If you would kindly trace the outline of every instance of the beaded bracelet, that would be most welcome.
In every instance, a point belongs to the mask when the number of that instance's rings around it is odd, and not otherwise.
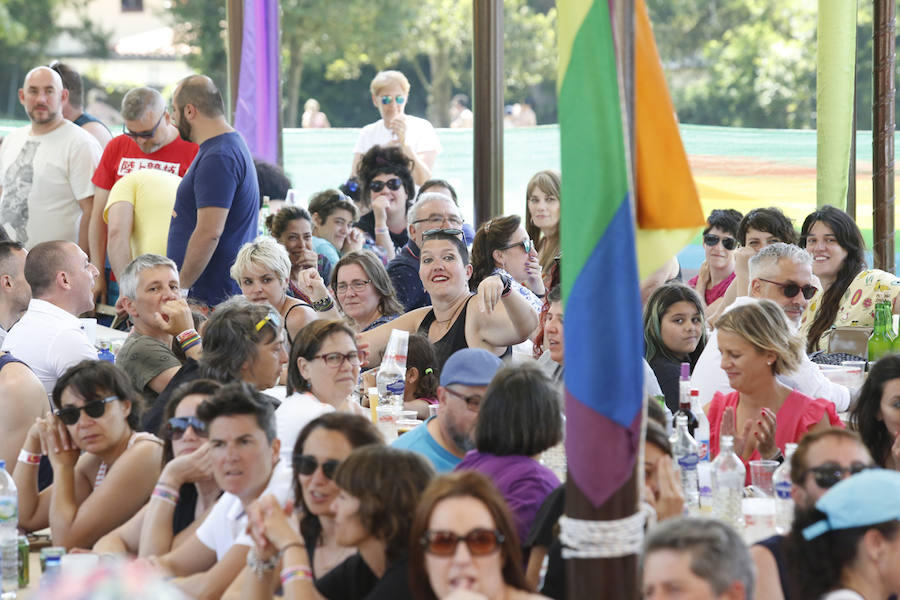
[[[180,496],[179,493],[166,486],[161,484],[157,484],[152,493],[151,498],[157,498],[174,506],[176,506]]]
[[[329,296],[320,300],[313,301],[312,304],[313,309],[317,312],[326,312],[330,310],[334,307],[334,300]]]
[[[17,460],[23,463],[37,465],[39,464],[42,456],[40,453],[33,453],[26,450],[22,449],[19,454]]]
[[[292,581],[309,581],[313,580],[312,570],[308,567],[304,566],[296,566],[294,567],[288,567],[283,569],[280,574],[280,579],[282,586],[283,586]]]
[[[201,343],[201,337],[196,329],[188,329],[177,335],[176,340],[185,352],[189,349]]]

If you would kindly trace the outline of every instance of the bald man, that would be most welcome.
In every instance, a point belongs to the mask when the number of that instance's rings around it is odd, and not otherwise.
[[[36,67],[26,75],[23,87],[17,92],[31,124],[9,133],[0,147],[0,225],[8,236],[30,249],[40,242],[59,240],[75,242],[88,252],[88,230],[94,190],[91,178],[101,156],[101,148],[96,139],[80,127],[65,119],[62,113],[62,103],[68,96],[59,74],[47,67]]]
[[[180,81],[173,94],[172,103],[175,124],[182,138],[199,145],[199,150],[191,167],[182,180],[178,188],[168,236],[167,255],[178,265],[182,287],[189,290],[189,298],[211,307],[241,291],[230,275],[230,269],[242,244],[254,240],[258,232],[259,190],[255,166],[245,141],[226,121],[222,96],[210,78],[196,74]]]

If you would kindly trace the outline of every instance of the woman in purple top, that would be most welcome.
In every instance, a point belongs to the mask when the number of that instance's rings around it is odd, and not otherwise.
[[[476,470],[490,477],[497,486],[512,511],[519,540],[526,539],[537,511],[547,497],[561,483],[552,471],[538,462],[535,457],[547,449],[559,443],[562,437],[562,421],[556,387],[540,369],[530,363],[503,367],[494,377],[481,402],[474,432],[476,450],[469,452],[455,470]]]

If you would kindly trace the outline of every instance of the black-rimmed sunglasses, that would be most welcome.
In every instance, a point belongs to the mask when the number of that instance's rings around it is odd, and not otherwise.
[[[148,139],[152,138],[161,123],[166,113],[164,110],[160,117],[152,129],[148,131],[140,132],[134,132],[129,129],[123,124],[123,134],[133,139],[141,138]]]
[[[527,239],[521,241],[505,245],[498,248],[498,250],[505,250],[517,247],[518,246],[522,246],[526,254],[530,254],[530,253],[534,246],[532,240],[529,238],[525,238]]]
[[[208,432],[205,423],[196,417],[193,416],[189,417],[174,417],[169,419],[168,424],[171,430],[171,439],[178,440],[182,438],[188,427],[193,427],[195,434],[199,437],[208,437]]]
[[[434,555],[448,557],[455,554],[459,542],[464,541],[470,554],[474,556],[483,556],[496,552],[506,538],[497,530],[477,528],[462,536],[451,531],[439,530],[426,532],[421,538],[420,543],[426,552]]]
[[[385,186],[392,191],[398,191],[403,185],[402,179],[395,177],[385,181],[371,181],[368,186],[370,191],[375,192],[380,192]]]
[[[433,229],[423,232],[423,238],[441,234],[456,236],[460,236],[464,233],[461,229],[453,228],[444,228],[440,229]]]
[[[835,463],[825,463],[825,464],[807,469],[806,473],[811,473],[817,485],[821,488],[825,489],[830,488],[846,477],[854,475],[868,469],[877,468],[873,465],[868,465],[860,463],[853,463],[849,468],[841,466]]]
[[[786,284],[766,279],[759,278],[760,281],[766,282],[780,287],[786,298],[794,298],[798,293],[802,292],[804,298],[808,300],[814,296],[818,290],[815,286],[808,284],[801,287],[797,284],[793,283]]]
[[[120,399],[115,396],[110,396],[103,399],[88,402],[80,407],[69,405],[54,411],[54,414],[66,425],[74,425],[79,421],[82,410],[90,418],[97,419],[101,417],[105,414],[106,404]]]
[[[328,479],[332,480],[335,472],[341,461],[334,459],[329,459],[320,463],[317,458],[311,455],[294,455],[293,460],[293,464],[295,472],[302,475],[307,476],[314,474],[317,468],[321,467],[323,475]]]
[[[705,234],[703,237],[703,241],[706,246],[713,247],[717,245],[720,241],[725,249],[730,251],[735,249],[737,245],[737,241],[734,237],[720,236],[713,234]]]

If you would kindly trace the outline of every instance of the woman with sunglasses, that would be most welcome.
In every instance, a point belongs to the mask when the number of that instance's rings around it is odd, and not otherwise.
[[[855,221],[843,211],[831,206],[824,206],[807,216],[801,229],[800,246],[806,249],[813,258],[813,272],[821,281],[820,291],[810,302],[801,322],[801,333],[805,338],[808,353],[828,349],[828,336],[833,326],[847,326],[855,324],[861,327],[872,326],[874,322],[873,304],[876,294],[885,294],[893,304],[893,312],[898,312],[897,298],[900,293],[900,280],[895,275],[876,269],[866,269],[863,237]]]
[[[199,404],[213,395],[221,386],[217,381],[200,379],[180,386],[164,408],[163,443],[163,469],[149,502],[127,522],[102,538],[93,547],[94,552],[102,554],[129,554],[143,556],[161,555],[176,547],[192,533],[222,493],[212,476],[205,424],[196,417],[196,409]]]
[[[695,289],[706,307],[708,316],[720,313],[723,302],[715,303],[723,296],[735,277],[734,252],[738,245],[737,240],[738,228],[743,214],[733,209],[717,209],[712,211],[707,220],[707,226],[703,231],[703,243],[705,259],[700,268],[699,273],[688,281],[688,285]]]
[[[334,539],[339,546],[354,548],[357,552],[323,575],[315,575],[307,547],[300,536],[288,523],[289,512],[269,495],[252,504],[248,511],[255,547],[252,551],[261,562],[276,555],[280,556],[282,569],[280,575],[284,598],[291,600],[310,600],[321,597],[331,600],[403,600],[410,598],[407,562],[412,521],[420,496],[435,473],[426,459],[416,453],[371,443],[354,450],[335,469],[333,482],[339,488],[331,506],[334,516]],[[260,569],[261,577],[274,579],[274,562],[270,570]]]
[[[363,215],[356,224],[380,250],[380,254],[388,261],[394,258],[397,249],[402,248],[409,240],[407,228],[407,213],[415,197],[415,189],[410,169],[410,162],[401,149],[389,146],[374,146],[364,154],[359,166],[359,174],[362,192],[361,199],[362,206],[372,210]]]
[[[554,170],[545,170],[535,174],[527,184],[526,193],[526,203],[525,226],[528,236],[533,240],[538,252],[538,261],[543,271],[545,283],[550,287],[548,278],[553,262],[560,254],[561,248],[560,227],[561,185],[561,174]]]
[[[294,474],[294,512],[284,520],[273,521],[273,527],[287,526],[292,532],[280,531],[271,535],[285,537],[298,534],[306,552],[313,578],[317,580],[355,553],[355,548],[338,545],[335,534],[335,514],[332,505],[340,491],[333,479],[338,466],[357,448],[369,445],[380,445],[384,443],[380,433],[368,419],[354,415],[332,412],[312,420],[303,427],[292,450],[291,458]],[[271,597],[280,583],[275,576],[268,580],[255,577],[250,567],[244,569],[225,595],[226,599],[251,591],[253,598]]]
[[[255,303],[266,303],[276,309],[280,315],[284,324],[288,345],[292,344],[292,339],[303,326],[318,318],[338,318],[339,314],[327,287],[315,269],[306,269],[300,273],[301,288],[307,291],[311,302],[307,303],[288,295],[288,280],[291,270],[290,260],[284,247],[270,237],[261,237],[253,242],[248,242],[241,247],[230,271],[231,277],[238,283],[244,297]]]
[[[430,296],[433,305],[408,312],[391,322],[361,334],[375,359],[370,364],[379,362],[387,344],[392,329],[403,329],[413,333],[423,333],[434,346],[439,370],[455,350],[469,347],[485,349],[495,355],[504,357],[511,354],[511,346],[525,341],[538,326],[537,313],[523,296],[512,292],[512,278],[500,274],[488,276],[479,285],[474,295],[470,292],[468,282],[472,272],[468,250],[461,238],[461,229],[444,229],[425,232],[421,249],[419,273],[424,288]]]
[[[411,532],[413,547],[409,562],[413,597],[417,600],[464,598],[492,600],[517,600],[546,598],[529,590],[523,570],[523,559],[513,519],[502,496],[488,478],[477,472],[463,471],[437,477],[426,489],[416,510]]]
[[[718,455],[720,434],[733,436],[735,452],[746,464],[755,459],[779,459],[787,443],[797,442],[808,432],[842,425],[832,402],[819,398],[809,398],[778,381],[775,375],[796,370],[799,364],[802,347],[800,339],[793,334],[782,309],[771,300],[763,299],[757,302],[734,307],[721,317],[717,328],[722,370],[726,372],[730,387],[737,391],[727,394],[716,392],[706,410],[710,423],[710,441],[712,456]],[[748,484],[750,471],[747,467]]]
[[[405,114],[406,105],[409,99],[410,83],[404,74],[395,70],[387,70],[377,73],[370,85],[372,103],[379,112],[381,119],[362,128],[353,151],[354,155],[351,176],[360,173],[360,165],[363,155],[372,147],[376,145],[398,147],[413,164],[411,171],[415,184],[419,186],[429,179],[437,156],[443,150],[433,126],[425,119]]]
[[[470,288],[474,291],[485,277],[501,273],[512,278],[512,285],[516,293],[522,294],[538,312],[542,309],[545,289],[537,251],[531,239],[522,224],[521,218],[517,215],[493,218],[484,223],[476,233],[471,252],[471,261],[473,272],[470,282]]]
[[[665,397],[666,405],[674,414],[679,408],[679,383],[682,363],[689,363],[692,372],[706,345],[707,334],[703,306],[697,293],[691,288],[679,283],[670,283],[657,288],[650,296],[644,308],[643,321],[645,348],[645,358],[652,369]]]
[[[850,415],[850,426],[857,431],[877,464],[882,467],[900,471],[900,412],[900,355],[887,355],[873,364],[861,389],[858,400]]]
[[[456,467],[456,471],[475,470],[487,475],[497,485],[513,514],[518,540],[524,540],[530,530],[538,510],[551,492],[560,485],[557,475],[534,458],[560,442],[562,438],[562,418],[560,413],[557,388],[536,365],[525,363],[501,368],[495,375],[481,401],[474,430],[475,450],[467,453],[465,457]]]
[[[788,550],[789,565],[797,583],[791,597],[827,600],[880,600],[896,596],[900,591],[900,578],[897,567],[900,562],[900,507],[896,500],[900,492],[900,472],[873,468],[838,482],[815,503],[815,507],[797,513],[790,536]]]
[[[13,475],[18,489],[20,527],[30,532],[50,526],[53,544],[57,546],[89,548],[101,537],[126,521],[148,501],[161,469],[163,448],[160,440],[151,434],[135,432],[140,416],[140,396],[133,391],[128,375],[106,361],[85,360],[70,368],[57,380],[52,395],[53,415],[39,419],[29,431]],[[42,454],[48,455],[54,474],[54,484],[38,492],[37,469]]]
[[[351,320],[353,328],[358,332],[365,331],[391,321],[404,312],[384,265],[372,252],[364,250],[347,253],[334,267],[331,283],[331,288],[337,300],[339,309]]]

